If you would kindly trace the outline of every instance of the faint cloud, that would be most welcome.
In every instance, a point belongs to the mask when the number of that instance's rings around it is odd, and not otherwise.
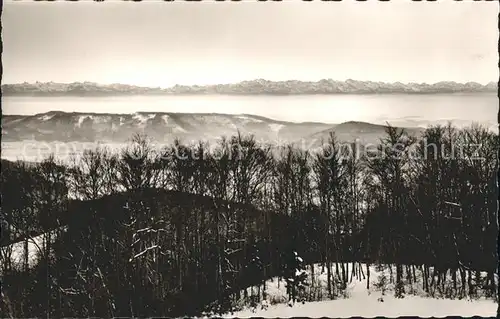
[[[472,59],[476,60],[480,60],[485,58],[488,55],[482,54],[473,54],[472,57]]]

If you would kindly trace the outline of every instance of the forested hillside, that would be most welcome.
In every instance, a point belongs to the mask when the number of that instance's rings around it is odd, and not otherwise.
[[[255,286],[265,288],[264,282],[272,277],[285,278],[290,299],[304,298],[301,286],[308,279],[299,270],[306,268],[314,275],[315,264],[321,264],[327,271],[327,299],[339,298],[350,280],[360,272],[361,264],[394,265],[395,297],[401,298],[408,294],[403,281],[420,285],[431,296],[439,295],[448,298],[473,298],[483,294],[493,299],[497,294],[497,194],[498,136],[479,125],[461,129],[437,126],[428,128],[418,140],[401,129],[389,127],[378,148],[362,148],[339,142],[332,132],[319,151],[300,149],[292,145],[281,147],[261,145],[251,136],[238,135],[220,141],[216,148],[204,144],[186,145],[178,141],[160,150],[154,148],[146,136],[136,135],[119,155],[104,149],[88,150],[70,165],[59,164],[53,156],[40,163],[2,162],[2,227],[1,252],[2,296],[1,317],[63,317],[168,316],[199,315],[206,311],[228,312],[243,298],[262,297],[261,291],[249,297],[245,288]],[[37,263],[30,266],[28,242],[39,234],[43,239],[36,249]],[[21,262],[13,262],[13,241],[24,245]],[[414,274],[416,269],[424,275],[418,279]]]

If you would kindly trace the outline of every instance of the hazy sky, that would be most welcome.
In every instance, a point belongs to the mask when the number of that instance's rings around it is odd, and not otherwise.
[[[433,3],[418,3],[400,0],[383,3],[376,1],[361,2],[347,1],[336,3],[294,1],[277,3],[242,2],[238,3],[205,1],[200,3],[145,1],[141,3],[110,1],[102,3],[52,3],[4,0],[3,23],[4,64],[3,83],[44,81],[67,82],[77,81],[114,82],[163,87],[175,84],[194,84],[225,83],[262,78],[273,80],[318,80],[322,78],[370,80],[376,81],[433,82],[448,80],[463,82],[472,81],[483,83],[498,80],[497,53],[498,31],[497,25],[498,3],[465,1],[460,3],[444,0]]]

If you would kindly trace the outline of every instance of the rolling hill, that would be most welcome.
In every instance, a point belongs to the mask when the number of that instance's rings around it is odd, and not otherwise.
[[[246,114],[183,113],[150,113],[144,112],[129,114],[66,113],[58,111],[53,111],[30,116],[10,115],[3,115],[2,120],[2,137],[4,142],[38,141],[51,142],[87,142],[124,143],[128,141],[134,133],[144,133],[158,143],[168,143],[178,138],[187,143],[194,142],[201,140],[210,142],[214,142],[223,136],[229,137],[240,132],[244,134],[253,134],[259,142],[275,142],[318,141],[328,138],[329,133],[333,131],[341,141],[352,141],[357,138],[364,142],[378,141],[385,133],[385,126],[361,122],[348,122],[340,124],[317,123],[311,122],[297,123],[273,120],[265,117]],[[414,133],[418,133],[420,129],[409,129]]]

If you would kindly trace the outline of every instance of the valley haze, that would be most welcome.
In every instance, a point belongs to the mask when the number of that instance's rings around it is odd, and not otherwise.
[[[171,143],[176,138],[189,143],[204,141],[214,145],[222,136],[229,137],[239,133],[253,135],[259,142],[276,144],[301,143],[313,148],[327,140],[332,131],[341,142],[358,142],[362,144],[378,144],[385,135],[386,124],[406,129],[410,134],[418,136],[427,126],[451,122],[462,127],[475,122],[493,128],[488,118],[493,118],[493,93],[498,85],[494,82],[484,85],[473,82],[463,84],[443,81],[435,84],[406,84],[348,80],[344,81],[322,80],[315,82],[289,81],[275,82],[263,80],[256,80],[230,84],[203,86],[176,86],[169,88],[152,88],[121,84],[99,84],[91,82],[76,82],[67,84],[50,82],[42,83],[2,84],[4,113],[2,119],[2,158],[16,159],[25,157],[23,144],[35,142],[35,149],[42,147],[43,143],[77,143],[80,150],[89,143],[102,143],[115,146],[126,144],[135,133],[145,134],[157,143]],[[470,105],[476,105],[473,112]],[[299,110],[306,104],[306,109]]]

